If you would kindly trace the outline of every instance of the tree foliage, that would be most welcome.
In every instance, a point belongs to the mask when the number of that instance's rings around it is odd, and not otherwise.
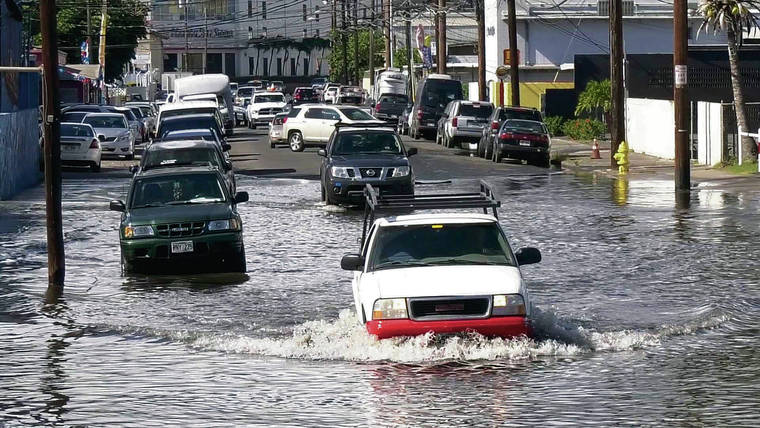
[[[603,117],[604,113],[609,112],[611,107],[611,84],[609,79],[601,81],[589,81],[585,89],[579,96],[575,111],[576,116],[587,114],[599,118]]]
[[[107,82],[112,82],[122,74],[124,66],[132,59],[139,40],[147,35],[146,20],[149,5],[139,0],[109,0],[107,6],[109,16],[106,35],[106,52],[105,77]],[[57,20],[58,42],[59,50],[66,52],[68,63],[77,64],[81,62],[79,45],[87,38],[87,6],[89,1],[90,13],[91,63],[97,63],[98,56],[102,1],[98,0],[83,0],[74,2],[67,2],[58,7]],[[32,32],[35,42],[39,43],[41,39],[39,25],[39,2],[29,2],[24,7],[24,12],[32,17]]]
[[[401,69],[405,68],[408,64],[407,59],[407,51],[406,47],[400,47],[394,51],[393,63],[393,67]],[[422,59],[418,50],[413,48],[412,50],[413,54],[413,60],[414,64],[422,64]]]
[[[369,39],[370,29],[365,29],[355,33],[349,33],[347,37],[346,52],[347,65],[349,78],[356,75],[356,69],[358,68],[361,75],[369,69]],[[342,81],[344,76],[343,50],[342,41],[338,31],[332,33],[335,41],[332,45],[328,59],[330,68],[330,81]],[[375,31],[374,38],[374,67],[381,67],[384,62],[384,40],[381,31]],[[359,52],[358,59],[354,54],[354,40],[358,33]]]
[[[732,30],[739,35],[745,30],[758,26],[757,18],[751,12],[751,10],[760,10],[760,2],[753,0],[701,0],[697,8],[697,13],[703,16],[703,21],[698,30],[711,30],[715,33],[722,31]]]

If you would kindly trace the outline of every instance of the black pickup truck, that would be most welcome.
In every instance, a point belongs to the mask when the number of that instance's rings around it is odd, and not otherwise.
[[[401,116],[409,102],[408,97],[402,94],[382,94],[374,107],[373,112],[375,117],[380,120],[384,120],[391,123],[397,123],[399,116]]]

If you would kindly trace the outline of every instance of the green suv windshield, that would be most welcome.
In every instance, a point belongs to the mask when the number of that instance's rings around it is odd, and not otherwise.
[[[219,181],[214,174],[187,174],[185,175],[172,175],[143,178],[136,180],[133,186],[130,208],[138,208],[201,203],[225,202],[225,194]]]
[[[401,144],[393,133],[375,133],[342,133],[336,136],[336,140],[334,144],[333,154],[338,155],[367,154],[402,154]]]
[[[369,265],[371,270],[419,266],[452,265],[495,265],[516,266],[505,238],[496,224],[490,223],[482,224],[436,224],[393,226],[381,227],[377,232]]]

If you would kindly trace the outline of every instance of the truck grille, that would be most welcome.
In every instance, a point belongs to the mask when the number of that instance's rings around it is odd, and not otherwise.
[[[382,170],[382,168],[359,168],[360,173],[362,178],[381,178]]]
[[[409,299],[409,305],[410,317],[417,320],[477,318],[484,318],[488,316],[490,311],[491,301],[490,297],[486,296],[470,296],[466,297],[424,298],[417,298]]]
[[[259,110],[259,115],[272,115],[283,112],[281,108],[265,108]]]
[[[186,223],[177,223],[156,225],[157,234],[162,237],[181,237],[196,236],[200,235],[204,232],[205,224],[204,222],[191,222]]]

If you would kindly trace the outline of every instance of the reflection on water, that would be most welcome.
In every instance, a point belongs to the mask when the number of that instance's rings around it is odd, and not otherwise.
[[[244,227],[248,274],[120,276],[117,214],[107,210],[107,200],[122,197],[126,187],[120,179],[65,184],[64,217],[68,279],[63,302],[51,307],[41,303],[46,284],[43,202],[41,189],[33,189],[13,201],[0,202],[0,220],[13,219],[0,227],[0,332],[4,353],[1,372],[0,423],[31,425],[200,425],[337,426],[375,425],[437,426],[543,424],[549,420],[572,424],[715,425],[750,425],[756,418],[760,355],[756,344],[760,297],[756,262],[760,193],[701,186],[683,197],[674,195],[672,182],[551,175],[490,178],[503,203],[499,217],[514,246],[536,246],[543,252],[544,262],[523,268],[538,310],[535,339],[491,339],[469,334],[375,340],[356,322],[349,275],[338,267],[342,253],[356,249],[363,212],[320,205],[317,181],[240,179],[237,186],[251,194],[251,201],[240,206]],[[478,184],[474,179],[419,186],[421,192],[472,190]]]

